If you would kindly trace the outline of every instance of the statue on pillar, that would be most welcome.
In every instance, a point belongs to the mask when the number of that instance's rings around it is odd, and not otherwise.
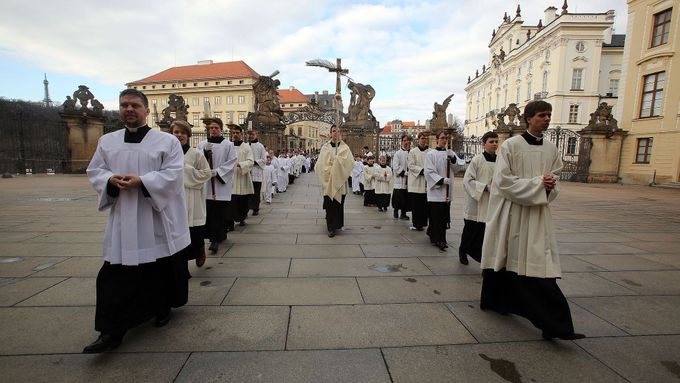
[[[607,131],[607,138],[612,137],[614,133],[620,129],[618,126],[618,121],[613,117],[612,110],[613,106],[609,106],[606,102],[602,102],[594,112],[590,114],[590,119],[588,124],[584,130],[589,131]]]
[[[79,85],[78,89],[73,93],[73,99],[77,99],[81,105],[81,110],[86,111],[89,100],[94,100],[94,95],[90,91],[88,87],[84,85]]]
[[[350,80],[347,86],[351,91],[350,102],[348,108],[348,121],[374,121],[375,119],[370,108],[370,104],[376,93],[374,89],[371,85],[366,85],[354,82]]]
[[[257,81],[253,84],[253,89],[255,97],[255,111],[253,120],[259,125],[277,126],[282,124],[283,112],[280,106],[277,90],[281,82],[277,79],[272,79],[280,72],[277,70],[269,76],[260,76]]]
[[[448,128],[448,124],[446,118],[446,111],[451,101],[454,94],[451,94],[444,100],[442,104],[435,102],[434,105],[434,110],[432,113],[432,118],[430,122],[430,128],[436,133],[444,129]]]

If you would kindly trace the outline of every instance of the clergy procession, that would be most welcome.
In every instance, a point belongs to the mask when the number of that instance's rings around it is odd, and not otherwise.
[[[302,173],[314,172],[319,180],[328,237],[352,235],[345,231],[345,198],[362,199],[364,208],[373,208],[386,213],[391,205],[394,220],[429,238],[429,242],[445,255],[448,251],[447,232],[455,219],[465,222],[457,257],[460,264],[478,268],[483,277],[480,309],[525,317],[542,332],[542,338],[577,339],[585,336],[574,331],[569,305],[556,282],[562,271],[549,206],[561,192],[557,176],[563,166],[555,146],[542,138],[550,123],[552,106],[544,101],[532,101],[525,107],[526,132],[499,143],[498,135],[490,131],[482,136],[483,151],[471,160],[461,181],[465,195],[454,196],[454,176],[462,161],[450,147],[450,137],[443,131],[436,136],[435,148],[429,147],[429,135],[420,132],[412,149],[410,136],[402,135],[399,150],[390,158],[383,154],[376,156],[366,147],[361,155],[354,155],[336,125],[330,127],[330,140],[323,144],[315,160],[297,151],[275,153],[259,142],[257,132],[232,123],[225,126],[219,118],[204,119],[207,139],[190,148],[191,127],[186,121],[174,120],[171,135],[149,128],[145,122],[150,109],[145,95],[134,88],[120,92],[120,117],[126,129],[103,135],[86,172],[98,196],[98,210],[110,210],[103,243],[104,264],[97,275],[95,329],[101,335],[82,352],[99,353],[115,349],[129,330],[152,319],[157,327],[165,326],[171,319],[171,309],[188,304],[189,261],[199,268],[207,264],[206,244],[211,255],[229,242],[229,233],[248,225],[248,216],[258,216],[261,203],[271,204],[277,194],[286,193]],[[464,211],[451,211],[454,198],[464,199]],[[471,257],[479,266],[468,265]]]

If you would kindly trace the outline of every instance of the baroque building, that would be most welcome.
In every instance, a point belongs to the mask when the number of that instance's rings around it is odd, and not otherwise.
[[[628,20],[627,35],[637,37],[627,42],[623,58],[625,78],[622,82],[623,101],[627,107],[618,110],[619,126],[628,133],[623,142],[619,170],[619,176],[622,182],[642,184],[680,182],[680,99],[680,73],[676,73],[680,65],[680,56],[676,53],[680,47],[680,17],[677,0],[628,0]]]
[[[613,34],[614,10],[598,13],[569,13],[567,0],[559,14],[556,7],[551,6],[546,9],[543,18],[534,25],[524,24],[519,4],[514,17],[505,14],[497,30],[493,30],[489,46],[489,60],[469,78],[466,88],[466,118],[464,126],[465,136],[481,136],[487,131],[495,129],[496,115],[513,102],[522,109],[530,100],[543,99],[553,105],[552,125],[576,131],[586,127],[591,114],[603,100],[617,109],[622,60],[625,36]]]
[[[259,74],[243,61],[213,63],[212,60],[199,61],[197,65],[174,67],[165,70],[145,78],[127,83],[126,87],[141,90],[148,98],[151,112],[148,118],[148,126],[157,128],[161,113],[168,105],[168,99],[171,94],[182,96],[189,107],[187,114],[187,121],[193,125],[193,130],[197,132],[203,132],[202,119],[208,110],[213,117],[218,117],[226,123],[244,124],[249,112],[254,112],[255,102],[253,87],[253,83],[259,78]]]
[[[307,152],[319,150],[324,142],[321,135],[330,125],[324,129],[323,122],[310,120],[303,120],[287,125],[284,134],[287,143],[286,148],[290,150],[301,150]],[[310,98],[294,87],[292,86],[287,89],[278,89],[279,100],[284,116],[289,116],[291,113],[303,110],[309,106],[311,102]]]

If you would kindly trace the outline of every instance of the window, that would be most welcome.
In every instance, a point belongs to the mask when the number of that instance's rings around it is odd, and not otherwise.
[[[157,104],[157,100],[155,99],[153,99],[152,102],[153,105],[156,105]]]
[[[503,105],[506,106],[507,106],[507,99],[508,93],[507,89],[505,89],[504,94],[504,100]]]
[[[155,89],[157,87],[154,85],[152,85],[152,89]]]
[[[551,57],[550,50],[548,49],[546,49],[545,56],[545,61],[548,62],[550,61],[550,55]]]
[[[574,68],[572,74],[572,79],[571,90],[583,90],[582,87],[582,83],[583,69],[581,68]]]
[[[520,100],[520,90],[519,86],[516,90],[516,103],[518,104]]]
[[[651,47],[654,47],[668,43],[668,38],[670,30],[670,26],[672,9],[669,9],[654,15],[654,26],[652,39],[651,43]]]
[[[240,125],[244,124],[245,120],[245,115],[241,113],[239,113],[238,121],[239,125]]]
[[[161,101],[161,105],[164,107],[167,106],[167,101],[166,99],[162,99]]]
[[[173,84],[171,85],[173,89],[174,88],[176,87],[176,84]]]
[[[577,41],[576,48],[575,46],[577,52],[582,53],[586,50],[586,47],[584,42],[580,41],[578,43]]]
[[[204,104],[209,104],[210,100],[210,98],[208,97],[204,97]]]
[[[241,104],[245,104],[245,96],[238,96],[238,103]]]
[[[221,82],[217,81],[216,80],[215,85],[220,85],[220,83]]]
[[[573,104],[569,106],[569,113],[568,122],[572,124],[578,123],[578,119],[579,105]]]
[[[219,118],[221,121],[221,112],[215,112],[213,115],[214,118]]]
[[[546,71],[543,72],[542,87],[542,92],[547,92],[548,80],[548,72]]]
[[[208,86],[210,84],[208,82],[204,82],[204,86]]]
[[[197,97],[193,97],[192,100],[192,105],[194,106],[198,106],[199,104],[199,98]]]
[[[239,80],[239,84],[244,84],[244,80]]]
[[[232,84],[232,81],[227,81],[227,84],[230,85]]]
[[[146,86],[142,86],[142,89],[146,89]]]
[[[521,67],[518,67],[517,72],[517,78],[520,78],[521,76]]]
[[[302,136],[302,127],[298,127],[298,136]]]
[[[184,83],[183,82],[182,87],[186,87],[187,85],[188,84]]]
[[[229,104],[233,104],[233,96],[227,96],[226,99],[226,103]]]
[[[231,124],[232,122],[233,124],[233,112],[227,112],[226,115],[227,123]]]
[[[665,71],[644,76],[644,87],[642,96],[640,118],[659,116],[661,115],[661,111],[663,96],[663,88],[665,80]]]
[[[215,99],[215,105],[220,105],[221,103],[221,96],[216,96]]]
[[[532,83],[530,80],[527,84],[527,92],[526,99],[529,100],[530,100],[532,95],[531,96],[532,90]]]
[[[567,154],[574,155],[576,154],[577,142],[577,141],[576,137],[569,137],[567,143]]]
[[[651,158],[653,138],[638,138],[637,143],[636,159],[635,163],[649,163]]]
[[[193,125],[196,127],[200,126],[200,115],[198,114],[194,114],[193,117]]]
[[[497,93],[496,96],[496,103],[495,108],[497,109],[499,108],[500,98],[500,94]]]
[[[195,87],[198,86],[198,83],[194,82],[196,83],[193,83],[194,88]]]
[[[613,97],[617,97],[618,94],[619,82],[621,80],[617,79],[610,79],[609,82],[609,92]]]

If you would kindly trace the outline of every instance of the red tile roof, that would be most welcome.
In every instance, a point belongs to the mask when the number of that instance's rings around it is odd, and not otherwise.
[[[279,96],[279,103],[283,106],[283,104],[296,103],[310,103],[310,99],[308,98],[301,92],[297,89],[293,88],[294,89],[279,89],[277,92]]]
[[[387,134],[391,133],[392,128],[392,124],[391,123],[387,123],[387,125],[382,128],[380,132],[380,134]]]
[[[203,64],[175,67],[170,68],[148,77],[128,83],[127,85],[145,84],[157,82],[167,82],[210,79],[237,78],[259,78],[259,74],[255,71],[243,61],[237,61],[233,62],[227,62],[208,64]]]

